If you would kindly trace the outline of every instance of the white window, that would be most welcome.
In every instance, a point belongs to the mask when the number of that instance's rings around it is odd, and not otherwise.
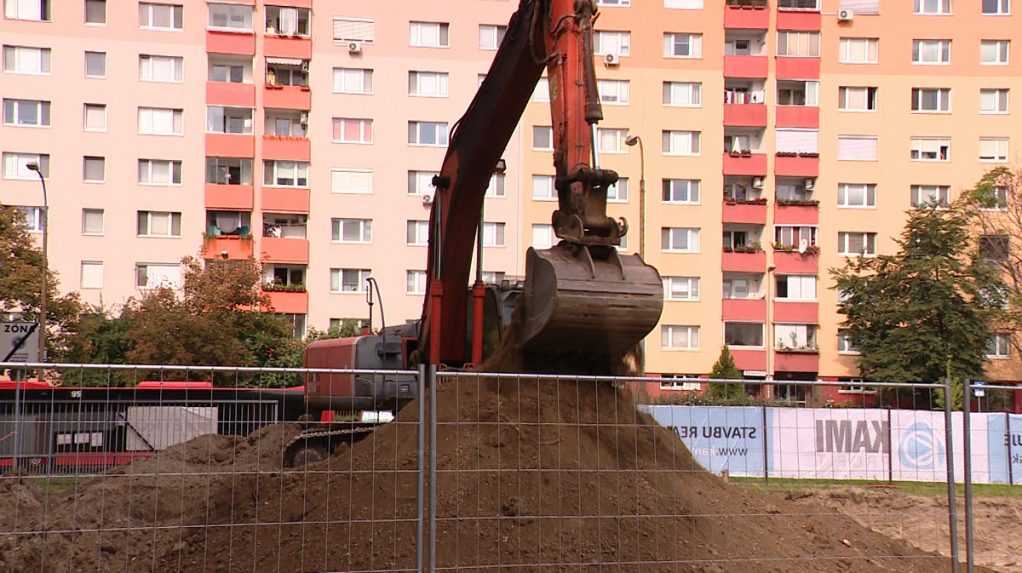
[[[608,80],[602,79],[598,81],[598,91],[600,96],[601,102],[613,105],[615,104],[622,105],[628,104],[630,100],[630,82],[627,80]]]
[[[505,196],[505,174],[501,173],[494,173],[491,177],[484,196],[488,198],[500,198]]]
[[[778,39],[777,56],[786,57],[820,57],[820,32],[794,31],[778,30]]]
[[[818,329],[816,325],[797,324],[776,324],[774,328],[775,336],[775,348],[781,350],[813,350],[817,349],[817,331]]]
[[[28,164],[36,164],[42,173],[44,177],[49,177],[49,154],[14,153],[6,152],[3,155],[3,173],[5,179],[37,180],[38,176],[36,173],[28,168]]]
[[[406,224],[406,244],[410,246],[427,246],[429,238],[429,222],[425,220],[408,220]]]
[[[664,154],[673,155],[700,155],[700,132],[694,131],[664,130],[662,133],[662,148]]]
[[[161,264],[141,263],[136,265],[136,287],[141,288],[156,288],[165,287],[175,289],[180,288],[181,284],[181,279],[180,266],[177,264]]]
[[[137,224],[137,234],[141,237],[181,237],[181,212],[145,211],[138,211]]]
[[[871,208],[876,206],[876,184],[843,183],[838,184],[838,206],[846,208]]]
[[[251,134],[253,127],[253,110],[250,108],[236,108],[217,106],[207,106],[207,132],[213,133],[236,134]]]
[[[763,348],[763,323],[724,322],[724,343],[730,347],[740,347]]]
[[[554,177],[547,175],[532,175],[532,198],[536,200],[557,200],[557,195],[554,186]]]
[[[534,89],[532,97],[532,101],[537,102],[550,102],[550,92],[549,81],[547,77],[541,77]]]
[[[702,54],[702,34],[678,33],[664,33],[664,56],[676,58],[701,58]]]
[[[371,194],[373,191],[374,176],[373,171],[367,170],[333,169],[331,172],[331,192],[345,194]]]
[[[370,19],[352,18],[333,18],[333,42],[346,44],[350,42],[367,43],[372,43],[375,39],[375,21]]]
[[[83,181],[90,183],[102,183],[105,179],[105,157],[85,156],[83,159]]]
[[[140,134],[157,135],[182,135],[183,131],[183,110],[178,109],[141,107],[138,110],[138,131]]]
[[[533,136],[533,141],[532,148],[536,150],[553,150],[553,135],[551,126],[533,126],[532,130]]]
[[[104,231],[104,209],[92,209],[86,208],[82,210],[82,234],[87,235],[102,235]]]
[[[435,189],[432,182],[433,178],[438,175],[438,172],[428,171],[408,171],[408,195],[433,196]]]
[[[358,293],[365,292],[366,288],[366,281],[371,275],[371,270],[367,269],[357,269],[349,268],[339,269],[335,268],[330,270],[331,292],[338,293]]]
[[[332,231],[331,240],[335,242],[348,243],[370,243],[372,240],[372,219],[333,218],[332,221]]]
[[[776,298],[781,300],[796,301],[809,301],[816,300],[817,296],[817,277],[813,275],[778,275],[776,279]]]
[[[600,153],[617,154],[625,152],[625,146],[624,142],[627,137],[627,129],[603,128],[597,128],[597,140]]]
[[[839,135],[838,140],[838,160],[855,161],[877,161],[878,138],[875,136]]]
[[[107,127],[107,115],[106,104],[84,104],[83,111],[83,129],[87,131],[106,131]]]
[[[946,15],[951,14],[951,4],[952,0],[914,0],[914,11],[916,14],[933,15]]]
[[[618,181],[607,187],[607,201],[613,203],[620,203],[627,202],[628,198],[628,178],[619,177]]]
[[[533,224],[531,227],[531,246],[536,249],[547,249],[551,248],[556,240],[552,225],[548,224]]]
[[[951,108],[951,92],[950,88],[912,88],[912,111],[919,112],[939,112],[943,113],[950,112]]]
[[[443,122],[408,121],[408,143],[413,145],[444,146],[448,145],[448,122]]]
[[[664,7],[670,9],[702,9],[704,6],[704,0],[664,0]],[[616,0],[626,4],[631,0]]]
[[[781,250],[794,249],[802,250],[817,245],[817,227],[806,225],[775,225],[775,248],[779,246]]]
[[[85,71],[86,78],[104,78],[106,74],[106,52],[95,52],[87,51],[84,53]]]
[[[332,127],[332,141],[336,143],[348,143],[371,144],[373,141],[373,120],[366,118],[333,118]]]
[[[3,49],[4,71],[23,74],[50,74],[50,68],[51,52],[50,48],[44,48],[4,45]]]
[[[503,40],[507,30],[507,26],[503,25],[479,25],[479,48],[483,50],[497,50]]]
[[[251,70],[250,65],[246,63],[227,60],[226,58],[213,60],[212,57],[208,67],[208,80],[216,82],[245,83],[251,83]]]
[[[162,4],[139,2],[139,19],[140,27],[145,29],[162,30],[181,30],[183,26],[183,6],[179,5]]]
[[[220,185],[252,185],[252,159],[247,159],[216,157],[206,157],[206,183]]]
[[[51,21],[51,0],[4,0],[5,4],[5,17],[9,19],[39,21]]]
[[[425,22],[410,22],[410,45],[417,47],[430,47],[437,48],[449,46],[449,23]]]
[[[849,64],[878,64],[879,38],[862,38],[844,37],[840,39],[840,49],[839,62]]]
[[[1010,357],[1010,334],[1002,333],[997,333],[988,338],[985,354],[988,358],[996,358],[1002,359]]]
[[[596,0],[596,4],[602,6],[622,7],[626,7],[631,5],[631,0]]]
[[[624,31],[613,31],[597,30],[593,32],[594,48],[595,54],[601,56],[612,54],[620,56],[628,56],[630,53],[630,32]]]
[[[699,291],[700,283],[699,277],[693,277],[667,276],[663,278],[663,287],[666,299],[674,301],[698,301],[700,297]]]
[[[209,18],[208,27],[213,28],[241,31],[250,31],[253,29],[252,24],[253,7],[249,6],[230,4],[215,4],[211,3],[209,6]]]
[[[756,299],[760,298],[761,282],[759,278],[755,276],[734,276],[730,277],[725,277],[723,281],[723,299]]]
[[[505,231],[506,225],[502,222],[483,222],[482,227],[483,243],[484,247],[501,247],[505,246]]]
[[[268,6],[266,8],[266,25],[265,30],[267,34],[286,36],[308,36],[310,32],[310,22],[311,10],[307,8]]]
[[[1011,0],[982,0],[982,14],[987,15],[1008,15],[1011,11]]]
[[[304,162],[273,160],[264,161],[264,184],[269,186],[284,187],[308,187],[309,183],[308,179],[309,163]]]
[[[373,91],[373,70],[361,68],[344,68],[338,67],[333,69],[333,89],[334,93],[358,94],[371,94]]]
[[[106,24],[106,0],[85,0],[85,24]]]
[[[5,125],[16,126],[50,127],[50,102],[38,100],[5,99],[3,101],[3,121]]]
[[[684,107],[697,107],[701,106],[701,83],[697,82],[681,82],[667,81],[663,83],[663,101],[664,105]]]
[[[980,89],[980,113],[985,114],[1002,114],[1008,112],[1008,102],[1009,90],[1005,88],[1000,88],[996,89]]]
[[[812,129],[779,129],[776,129],[776,148],[778,152],[797,153],[818,153],[818,130]]]
[[[951,139],[940,137],[912,137],[911,142],[910,159],[917,161],[950,161],[950,155]]]
[[[838,232],[838,253],[845,256],[872,255],[876,255],[876,233],[870,232]]]
[[[664,179],[662,182],[662,199],[664,203],[696,204],[700,204],[700,181],[688,179]]]
[[[103,272],[104,270],[103,263],[99,261],[81,261],[81,289],[99,289],[103,288]]]
[[[665,349],[679,349],[694,350],[699,348],[699,326],[670,325],[661,325],[661,346]]]
[[[951,63],[951,40],[945,39],[923,40],[913,40],[912,47],[912,60],[914,64],[928,65],[946,65]]]
[[[819,0],[778,0],[778,8],[785,10],[819,10]]]
[[[979,159],[983,162],[1004,162],[1008,160],[1009,143],[1009,139],[1004,137],[984,137],[979,139]]]
[[[912,185],[910,189],[911,193],[910,202],[913,207],[920,207],[932,205],[937,205],[941,207],[948,207],[950,199],[950,186],[928,185]]]
[[[695,253],[700,251],[700,229],[696,228],[686,228],[664,227],[661,231],[661,245],[663,251]]]
[[[980,52],[981,56],[981,64],[986,65],[1007,65],[1009,62],[1010,44],[1010,40],[982,40]]]
[[[839,109],[843,111],[856,111],[860,112],[873,111],[877,111],[877,98],[878,88],[874,87],[847,87],[843,86],[839,88]]]
[[[307,124],[301,114],[296,112],[267,111],[264,123],[264,135],[280,137],[294,137],[303,138],[307,137]]]
[[[175,56],[139,55],[139,81],[166,82],[181,82],[183,79],[183,58]]]
[[[847,330],[839,329],[837,336],[837,347],[839,354],[859,354],[859,350],[855,347],[850,334]]]
[[[431,97],[448,97],[448,73],[444,72],[410,71],[408,79],[408,92],[410,96]]]
[[[43,228],[43,211],[42,207],[17,206],[16,208],[21,214],[27,231],[32,232],[41,232]]]
[[[406,273],[406,294],[413,295],[421,295],[425,294],[427,279],[426,271],[416,270],[408,270]]]

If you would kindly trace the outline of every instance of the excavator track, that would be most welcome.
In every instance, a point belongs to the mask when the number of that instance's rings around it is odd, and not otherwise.
[[[345,428],[326,430],[306,430],[296,435],[283,448],[285,465],[289,467],[297,467],[320,461],[330,455],[337,443],[353,443],[370,435],[380,423],[345,423]],[[334,438],[345,438],[341,440],[334,440]]]

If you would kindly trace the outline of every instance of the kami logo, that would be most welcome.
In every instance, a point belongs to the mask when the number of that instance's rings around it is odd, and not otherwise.
[[[822,453],[885,453],[889,452],[888,431],[888,425],[886,421],[816,420],[816,451]]]
[[[930,470],[945,466],[946,460],[946,452],[944,443],[935,433],[932,426],[925,422],[917,422],[902,431],[899,447],[899,458],[903,468],[919,470]]]

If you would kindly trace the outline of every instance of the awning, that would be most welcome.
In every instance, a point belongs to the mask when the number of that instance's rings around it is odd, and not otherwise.
[[[269,64],[287,65],[294,66],[300,66],[304,63],[302,59],[289,58],[271,57],[267,57],[265,61]]]

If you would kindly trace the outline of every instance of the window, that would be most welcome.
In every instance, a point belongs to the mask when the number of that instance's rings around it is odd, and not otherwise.
[[[350,194],[370,194],[373,192],[374,178],[374,171],[366,170],[335,169],[331,171],[331,192],[335,193]]]
[[[557,200],[557,195],[554,186],[554,180],[553,176],[545,175],[532,175],[532,198],[538,200]]]
[[[533,136],[533,142],[532,147],[536,150],[552,150],[553,148],[552,137],[553,139],[552,127],[548,126],[533,126],[532,130]]]
[[[786,129],[778,128],[776,131],[776,151],[783,153],[818,153],[818,130],[812,129]]]
[[[628,56],[630,53],[630,32],[624,31],[611,31],[597,30],[593,32],[594,50],[596,55],[603,56],[611,54],[622,56]]]
[[[1002,114],[1008,112],[1008,100],[1009,90],[1002,88],[998,89],[980,89],[980,113],[985,114]]]
[[[87,131],[106,131],[107,127],[107,122],[106,105],[102,104],[84,104],[83,113],[83,129]]]
[[[668,81],[663,83],[663,101],[664,105],[684,107],[697,107],[701,106],[701,83],[697,82],[678,82]]]
[[[39,21],[51,21],[51,0],[5,0],[5,17],[9,19]]]
[[[333,218],[331,223],[332,225],[332,231],[331,240],[335,242],[348,243],[370,243],[372,240],[372,219]]]
[[[251,75],[249,67],[243,62],[236,62],[223,59],[213,60],[211,55],[211,61],[209,62],[208,77],[208,81],[238,83],[251,83]]]
[[[819,103],[819,81],[803,81],[780,80],[777,84],[778,105],[787,106],[802,106],[817,107]],[[731,97],[738,100],[727,103],[745,103],[745,93],[728,91],[724,94],[726,98]],[[762,102],[762,93],[752,92],[752,103]]]
[[[866,256],[876,254],[876,233],[870,232],[838,232],[838,252],[840,255],[851,256],[861,255]]]
[[[948,138],[911,137],[910,158],[915,161],[950,161],[950,154],[951,140]]]
[[[759,241],[754,239],[754,233],[749,230],[741,230],[725,228],[722,233],[723,237],[723,248],[725,252],[730,252],[737,249],[739,250],[748,248],[759,249]]]
[[[699,277],[674,277],[668,276],[663,278],[663,286],[666,299],[674,301],[699,301],[699,293],[700,281]]]
[[[308,36],[310,32],[310,20],[311,10],[307,8],[282,7],[266,5],[266,33],[275,35],[288,36]]]
[[[4,71],[23,74],[50,74],[51,48],[42,48],[4,45],[3,50]]]
[[[985,260],[997,263],[1007,261],[1010,253],[1010,244],[1009,237],[1002,235],[982,235],[979,241],[979,249],[981,257]]]
[[[81,289],[101,289],[103,286],[103,263],[98,261],[81,261]]]
[[[479,25],[479,48],[483,50],[496,50],[502,42],[507,30],[507,26],[503,25]]]
[[[242,31],[249,31],[253,30],[252,23],[253,7],[249,6],[229,4],[211,4],[209,6],[209,19],[208,26],[211,28]]]
[[[602,6],[606,6],[625,7],[631,5],[631,0],[596,0],[596,4]]]
[[[487,271],[483,271],[482,275],[482,279],[485,284],[499,284],[503,282],[507,275],[503,272]]]
[[[820,57],[820,32],[792,31],[778,30],[778,39],[777,56],[786,57]]]
[[[448,73],[442,72],[410,71],[408,81],[408,92],[410,96],[429,97],[448,97]]]
[[[678,33],[664,33],[664,56],[678,58],[700,58],[702,55],[702,34]]]
[[[817,349],[817,332],[818,328],[816,325],[796,324],[776,324],[774,328],[775,336],[775,348],[779,350],[814,351]]]
[[[667,349],[694,350],[699,348],[699,326],[669,325],[661,325],[661,344],[662,348]]]
[[[449,47],[449,23],[423,22],[410,22],[410,45],[417,47],[431,47],[436,48]]]
[[[147,55],[139,55],[139,81],[167,82],[181,82],[183,79],[183,57]]]
[[[290,137],[303,138],[307,137],[307,118],[303,112],[278,110],[276,111],[267,111],[265,116],[264,127],[264,135],[279,137]]]
[[[1009,139],[1002,137],[985,137],[979,139],[979,160],[983,162],[1006,162],[1008,157]]]
[[[448,144],[448,124],[443,122],[408,121],[408,143],[414,145],[445,146]]]
[[[776,184],[776,198],[778,202],[791,202],[812,201],[813,189],[806,189],[806,180],[802,179],[784,179],[778,178]]]
[[[264,268],[263,279],[265,284],[273,286],[305,286],[305,268],[300,266],[274,265],[266,265]]]
[[[264,185],[283,187],[309,187],[308,177],[309,163],[304,162],[273,160],[264,161]]]
[[[548,224],[533,224],[531,227],[531,246],[536,249],[550,249],[556,240],[552,225]]]
[[[209,106],[207,109],[207,123],[206,130],[210,133],[239,134],[251,134],[253,123],[253,110],[250,108],[235,108],[216,106]]]
[[[421,295],[425,294],[427,279],[426,271],[416,270],[408,270],[406,273],[406,294],[413,295]]]
[[[916,14],[929,15],[947,15],[951,14],[951,4],[952,0],[914,0],[914,11]]]
[[[252,160],[247,159],[212,157],[206,157],[206,183],[222,185],[252,185]]]
[[[49,177],[49,154],[14,153],[6,152],[2,155],[3,159],[3,175],[5,179],[37,180],[38,175],[27,167],[30,164],[37,164],[44,177]]]
[[[350,143],[371,144],[373,140],[373,120],[364,118],[333,118],[333,125],[332,140],[336,143]]]
[[[141,288],[157,288],[164,287],[176,289],[180,287],[181,283],[180,265],[176,264],[151,264],[141,263],[136,265],[136,287]]]
[[[484,247],[501,247],[505,246],[505,223],[501,222],[483,222],[482,227],[483,243]]]
[[[436,192],[432,182],[434,177],[438,175],[438,172],[426,171],[408,171],[408,195],[431,196]]]
[[[371,270],[367,269],[358,269],[347,268],[343,269],[331,269],[330,273],[331,287],[331,292],[338,293],[358,293],[365,292],[366,288],[366,281],[371,275]]]
[[[139,2],[139,17],[140,27],[145,29],[162,30],[181,30],[183,27],[183,6],[179,5],[162,4]]]
[[[307,239],[308,235],[307,231],[308,227],[308,215],[302,214],[270,213],[264,213],[262,218],[263,232],[262,236],[287,239]]]
[[[725,276],[723,283],[723,299],[755,299],[760,298],[761,282],[759,277],[751,275],[749,276]]]
[[[782,9],[795,10],[819,10],[819,0],[779,0],[778,7]]]
[[[981,64],[986,65],[1007,65],[1009,62],[1010,44],[1010,40],[982,40],[980,52],[981,56]]]
[[[913,40],[912,47],[912,60],[914,64],[927,65],[945,65],[950,64],[951,58],[951,40],[941,39],[935,39],[933,40]]]
[[[839,135],[838,142],[838,160],[859,161],[877,161],[877,154],[878,141],[877,136]]]
[[[181,212],[138,211],[137,224],[137,234],[141,237],[181,237]]]
[[[838,206],[846,208],[871,208],[876,206],[876,184],[868,184],[840,183],[838,186]]]
[[[139,107],[138,110],[138,131],[141,134],[156,135],[183,135],[183,110],[179,109]]]
[[[700,155],[700,132],[696,131],[684,131],[664,130],[662,133],[662,148],[664,154],[675,155]]]
[[[43,219],[43,211],[42,207],[19,206],[15,208],[21,213],[27,231],[32,232],[41,232],[44,226]]]
[[[406,244],[410,246],[427,246],[429,238],[429,222],[426,220],[409,220],[406,224]]]
[[[541,77],[534,89],[532,97],[532,101],[537,102],[550,102],[550,90],[548,77]]]
[[[724,322],[724,332],[725,344],[732,347],[753,347],[760,348],[764,347],[763,324],[761,323]]]
[[[350,18],[333,18],[333,39],[335,43],[346,43],[350,42],[371,43],[375,41],[375,21],[370,19]]]
[[[104,230],[104,209],[90,209],[86,208],[82,210],[82,234],[89,235],[102,235]]]
[[[878,58],[879,38],[857,38],[845,37],[840,39],[840,49],[839,62],[849,64],[874,64],[878,63]]]
[[[500,198],[505,196],[505,174],[501,173],[494,173],[491,177],[484,196],[487,198]]]
[[[5,125],[16,126],[50,127],[50,101],[10,99],[4,98],[3,103],[3,121]]]
[[[662,182],[662,200],[666,203],[697,204],[700,202],[700,181],[687,179],[664,179]]]
[[[371,94],[373,91],[373,69],[349,68],[333,68],[333,90],[335,93],[358,94]]]
[[[995,186],[991,191],[991,196],[984,201],[982,208],[988,210],[996,210],[1003,211],[1008,209],[1008,188],[1004,186]]]
[[[664,227],[661,231],[661,240],[662,250],[674,252],[688,252],[692,253],[699,252],[700,248],[700,229],[696,228],[678,228]]]
[[[83,181],[90,183],[102,183],[105,179],[105,157],[85,156],[83,159]]]
[[[308,86],[308,61],[289,58],[266,57],[266,84],[269,86],[299,86],[303,87]]]
[[[628,201],[628,179],[623,177],[619,177],[618,181],[607,187],[607,201],[613,203],[622,203]]]
[[[919,112],[950,112],[951,100],[951,92],[950,88],[912,88],[912,111]]]
[[[1008,15],[1011,11],[1011,0],[982,0],[982,14],[987,15]]]
[[[630,82],[627,80],[598,80],[598,90],[600,97],[602,103],[614,105],[624,105],[629,103],[630,99]]]
[[[843,111],[876,111],[877,107],[877,94],[878,88],[874,87],[845,87],[843,86],[839,88],[839,109]]]
[[[839,354],[859,354],[858,349],[854,345],[849,331],[839,328],[837,336],[837,347]]]
[[[627,129],[597,128],[597,144],[601,153],[618,154],[625,152],[625,146],[624,142],[627,136]]]
[[[85,0],[85,24],[106,24],[106,0]]]
[[[812,275],[776,275],[776,299],[794,301],[811,301],[817,299],[817,277]]]
[[[96,52],[84,51],[85,73],[86,78],[105,78],[105,74],[106,52]]]
[[[1010,354],[1010,334],[1004,333],[996,333],[989,338],[986,346],[985,355],[989,358],[997,358],[1001,359],[1008,358]]]
[[[704,0],[664,0],[664,7],[670,9],[702,9],[704,6]],[[623,5],[628,5],[631,0],[617,0]]]
[[[813,226],[775,225],[775,248],[779,248],[782,250],[795,249],[799,250],[817,245],[817,227]]]

